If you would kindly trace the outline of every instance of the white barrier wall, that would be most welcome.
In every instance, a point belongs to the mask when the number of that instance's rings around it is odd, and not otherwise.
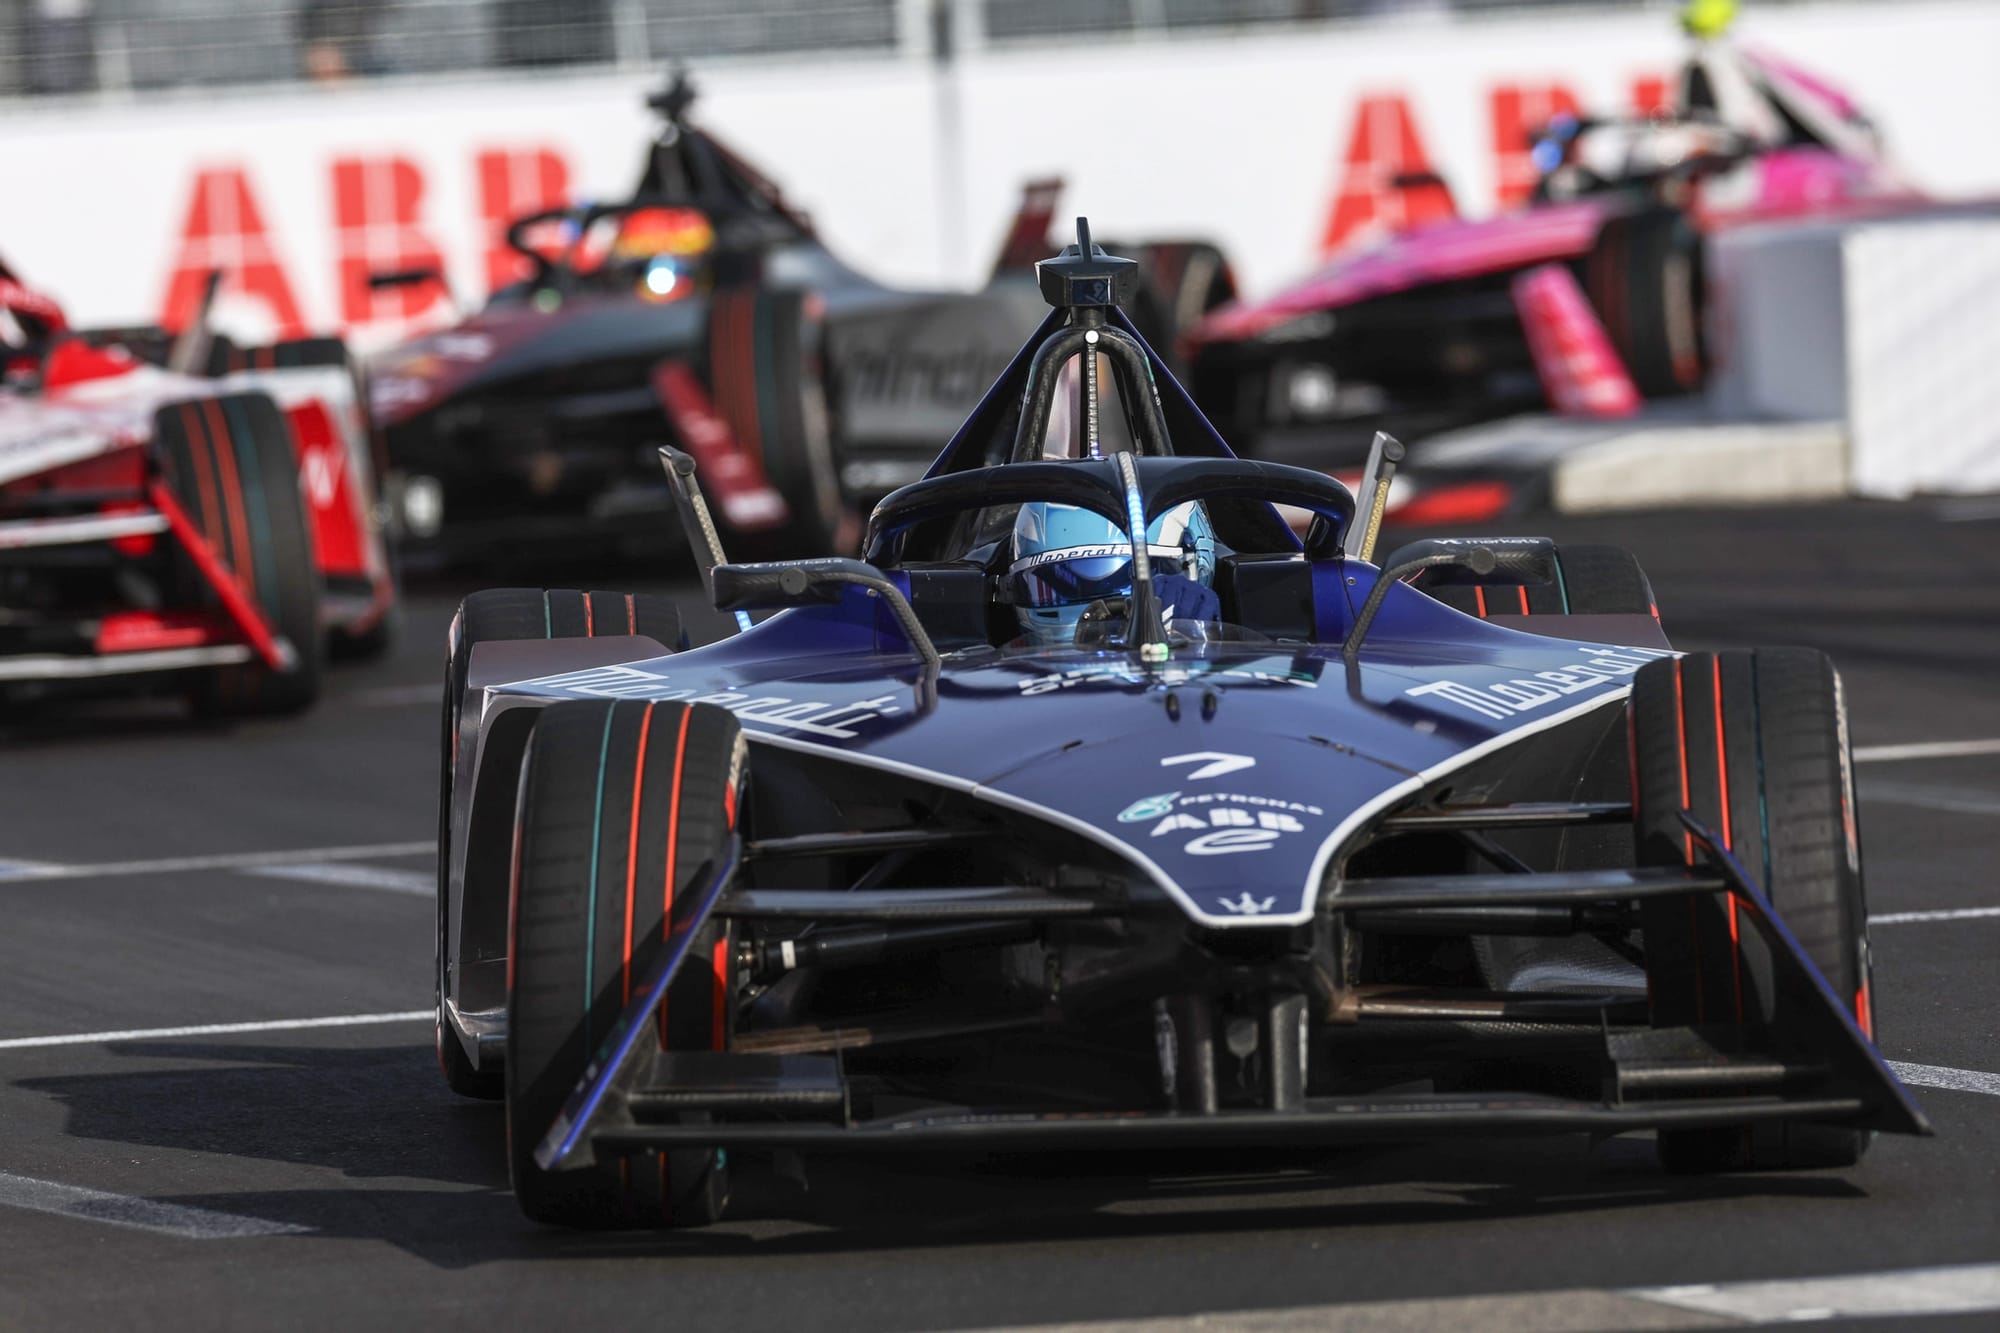
[[[1717,237],[1709,251],[1711,345],[1716,359],[1710,399],[1723,418],[1845,425],[1846,458],[1822,479],[1846,493],[1893,500],[1924,493],[2000,492],[2000,378],[1991,369],[2000,358],[2000,208],[1964,208],[1950,216],[1858,222],[1781,222],[1740,229]]]
[[[923,60],[895,58],[717,64],[697,71],[703,120],[781,182],[846,257],[881,276],[910,283],[974,283],[1026,178],[1060,173],[1071,183],[1065,210],[1089,212],[1101,236],[1200,234],[1223,242],[1251,291],[1267,290],[1313,264],[1328,240],[1364,234],[1384,206],[1387,178],[1422,161],[1443,172],[1470,213],[1526,186],[1520,129],[1567,105],[1622,111],[1656,98],[1681,49],[1666,13],[1596,18],[1540,15],[1336,25],[1254,37],[1209,37],[973,53],[946,79]],[[211,265],[229,270],[234,303],[282,332],[342,328],[377,343],[447,313],[430,295],[366,292],[365,272],[442,257],[461,296],[478,297],[495,274],[496,219],[566,195],[619,196],[629,189],[651,128],[640,97],[655,81],[600,75],[490,82],[353,85],[184,103],[13,105],[0,109],[0,251],[33,282],[59,293],[80,323],[171,321]],[[1916,182],[1940,192],[1967,192],[2000,183],[1990,127],[2000,123],[2000,6],[1968,0],[1897,0],[1895,4],[1790,6],[1751,14],[1741,39],[1769,47],[1848,88],[1875,114]]]
[[[1994,370],[2000,347],[2000,218],[1968,219],[1860,229],[1848,236],[1844,249],[1850,474],[1854,494],[1896,500],[1920,493],[2000,493],[2000,377]]]

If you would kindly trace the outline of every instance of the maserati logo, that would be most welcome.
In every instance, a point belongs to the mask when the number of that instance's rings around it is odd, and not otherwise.
[[[1272,910],[1275,905],[1275,897],[1268,897],[1260,900],[1252,898],[1246,890],[1236,900],[1222,899],[1219,905],[1232,914],[1241,915],[1258,915]]]

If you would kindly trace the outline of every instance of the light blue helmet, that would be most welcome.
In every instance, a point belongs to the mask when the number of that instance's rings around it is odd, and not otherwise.
[[[1083,611],[1097,600],[1129,597],[1133,583],[1130,539],[1119,525],[1089,510],[1063,504],[1035,502],[1021,505],[1013,530],[1013,560],[1005,582],[1025,636],[1040,644],[1072,643]],[[1199,502],[1188,502],[1159,515],[1148,528],[1148,555],[1154,577],[1180,576],[1208,586],[1212,583],[1217,550],[1212,528]]]

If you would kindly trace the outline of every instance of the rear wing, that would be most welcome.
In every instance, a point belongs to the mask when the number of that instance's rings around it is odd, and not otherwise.
[[[1021,200],[995,261],[993,272],[995,278],[1008,274],[1033,272],[1036,262],[1048,257],[1051,248],[1049,234],[1064,186],[1063,178],[1054,177],[1028,181],[1023,186]]]

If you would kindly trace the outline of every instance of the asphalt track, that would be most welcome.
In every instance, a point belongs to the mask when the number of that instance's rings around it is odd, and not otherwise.
[[[454,589],[420,590],[394,659],[337,673],[318,711],[297,721],[209,729],[153,703],[45,710],[0,735],[0,1328],[656,1327],[948,1329],[1127,1320],[1133,1328],[1701,1328],[1852,1312],[1872,1326],[2000,1327],[2000,742],[2000,659],[2000,511],[1845,505],[1820,509],[1664,515],[1543,526],[1560,536],[1624,541],[1650,568],[1670,630],[1683,647],[1802,642],[1827,648],[1845,671],[1858,754],[1885,1052],[1958,1089],[1919,1087],[1939,1136],[1881,1141],[1859,1171],[1684,1181],[1660,1175],[1645,1140],[1441,1144],[1274,1160],[965,1159],[813,1162],[807,1180],[744,1181],[730,1222],[698,1236],[579,1236],[539,1232],[517,1215],[507,1190],[498,1111],[448,1094],[433,1064],[429,1019],[436,681]],[[648,580],[571,570],[563,586],[643,586]]]

